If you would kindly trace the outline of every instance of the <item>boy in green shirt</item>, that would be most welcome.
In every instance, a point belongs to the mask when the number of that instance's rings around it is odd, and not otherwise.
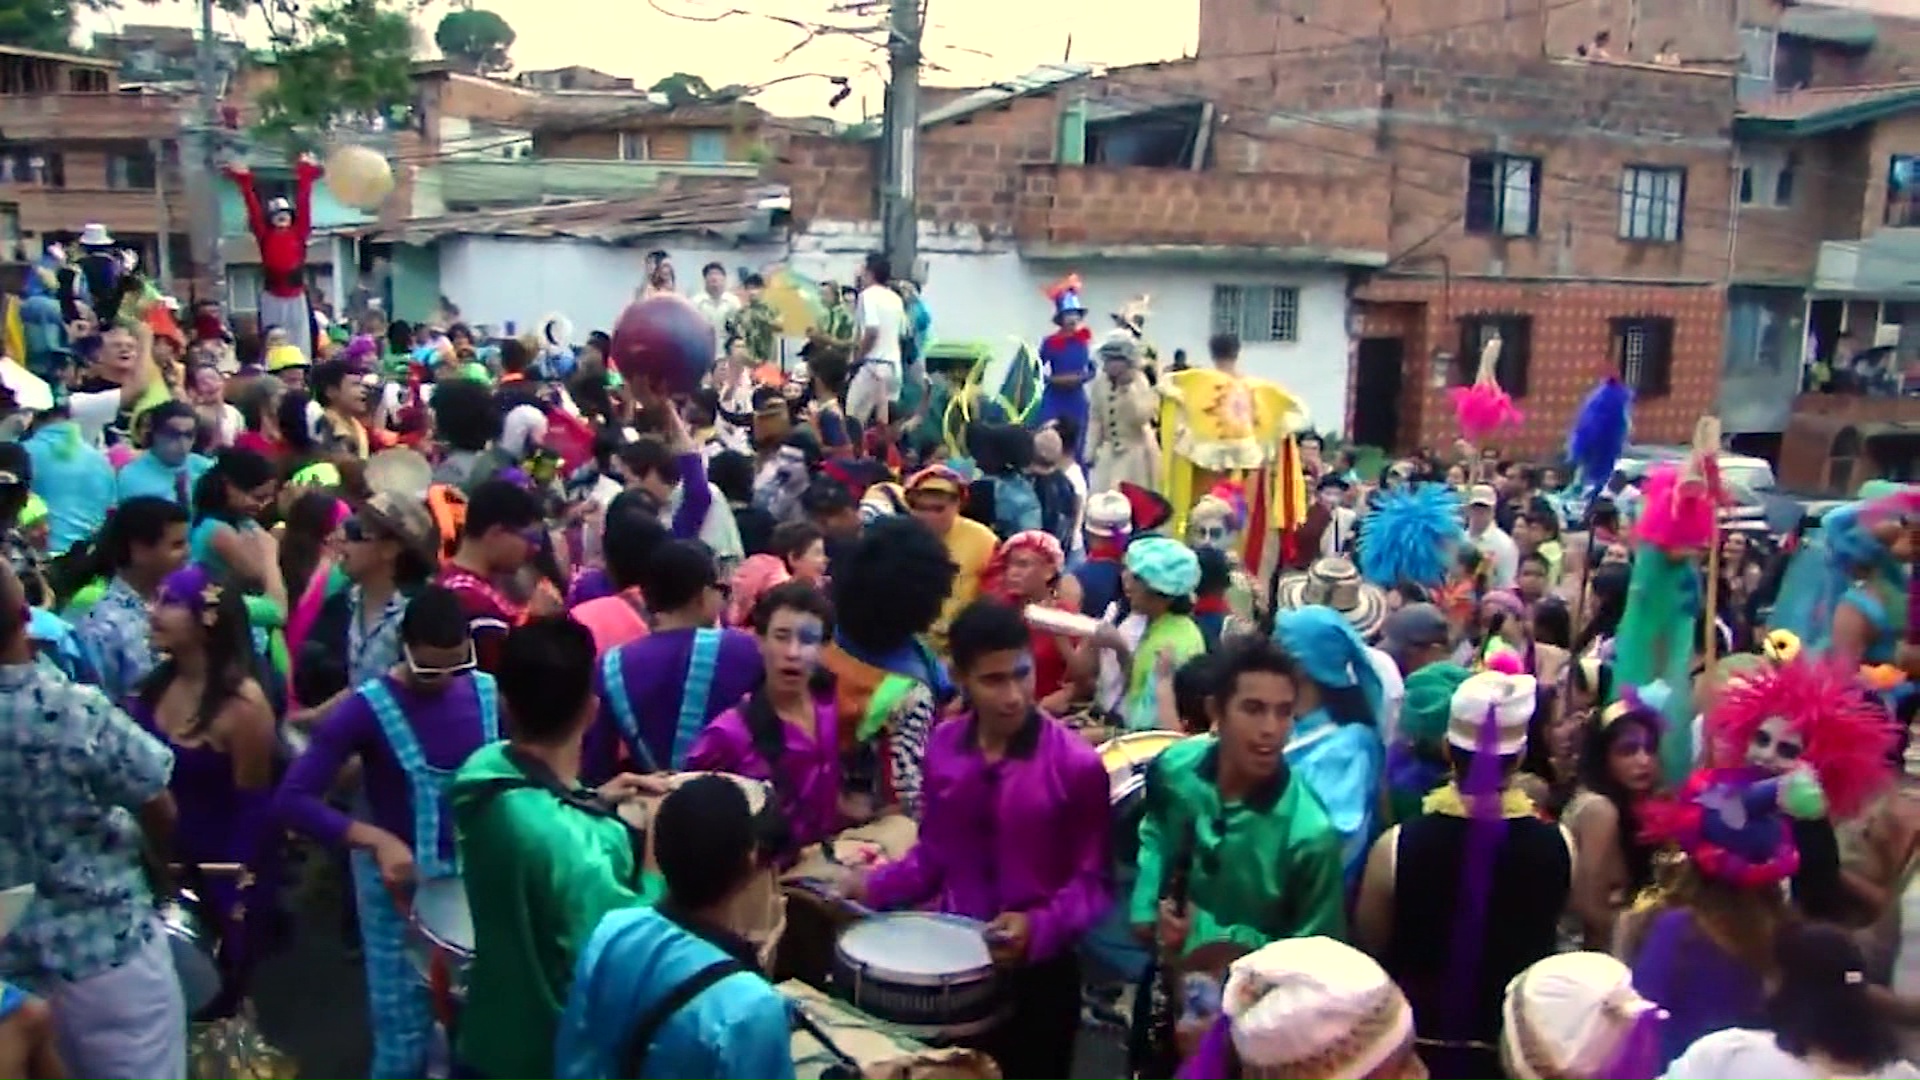
[[[460,858],[473,923],[475,952],[454,1055],[466,1075],[502,1078],[553,1075],[552,1049],[579,950],[607,911],[652,902],[659,892],[659,878],[642,872],[644,835],[626,826],[612,807],[649,791],[647,778],[624,774],[595,791],[579,785],[581,735],[596,715],[591,686],[596,651],[588,629],[562,615],[534,620],[511,631],[504,644],[496,679],[510,719],[507,740],[478,749],[457,772],[450,791]]]

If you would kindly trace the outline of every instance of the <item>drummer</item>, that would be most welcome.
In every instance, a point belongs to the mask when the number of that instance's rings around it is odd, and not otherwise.
[[[656,909],[630,908],[608,914],[584,942],[559,1027],[551,1070],[512,1074],[599,1080],[604,1077],[775,1078],[794,1077],[788,1003],[759,970],[753,946],[728,919],[735,901],[762,870],[755,818],[740,786],[723,777],[695,777],[661,801],[654,847],[667,892]]]
[[[711,721],[695,741],[686,761],[687,770],[721,772],[772,783],[787,825],[791,850],[796,850],[829,838],[843,826],[835,704],[829,683],[823,686],[819,659],[832,627],[830,604],[816,587],[797,580],[778,585],[761,596],[750,617],[760,645],[764,676],[747,700]]]
[[[655,549],[645,565],[640,587],[653,617],[653,628],[646,636],[606,652],[599,665],[594,687],[599,697],[598,717],[583,746],[583,776],[591,784],[615,775],[620,746],[643,772],[680,770],[696,737],[710,720],[742,700],[761,680],[761,649],[753,634],[717,626],[728,590],[713,551],[697,540],[671,540]]]
[[[1156,938],[1162,948],[1181,956],[1211,942],[1228,941],[1251,950],[1281,938],[1318,934],[1345,937],[1341,840],[1316,797],[1285,768],[1281,755],[1293,723],[1296,695],[1303,676],[1280,647],[1261,639],[1239,639],[1220,652],[1209,709],[1215,732],[1183,741],[1160,754],[1148,772],[1146,806],[1140,830],[1139,874],[1130,904],[1137,933]],[[1161,899],[1169,878],[1183,868],[1187,876],[1187,904],[1183,910]]]
[[[407,952],[408,924],[397,903],[419,881],[458,873],[446,788],[453,772],[477,748],[500,738],[499,697],[492,677],[475,670],[474,646],[458,596],[443,587],[427,587],[408,605],[400,624],[401,659],[390,671],[348,694],[314,730],[311,746],[295,760],[275,796],[275,810],[288,827],[329,846],[351,848],[355,903],[362,932],[373,1048],[372,1077],[423,1076],[432,1040],[433,1004]],[[327,803],[327,797],[349,761],[363,762],[367,820],[356,820]]]
[[[508,742],[486,745],[469,757],[454,779],[450,794],[473,931],[474,958],[454,1054],[467,1076],[507,1078],[551,1075],[555,1032],[580,945],[607,912],[651,900],[655,882],[642,878],[642,837],[618,818],[612,806],[650,789],[644,778],[624,773],[593,791],[580,784],[581,738],[594,718],[595,646],[590,630],[565,616],[535,618],[510,632],[502,644],[498,679],[508,721]]]
[[[977,1046],[994,1057],[1008,1078],[1068,1077],[1082,1008],[1076,943],[1104,914],[1111,899],[1109,872],[1109,783],[1100,758],[1084,739],[1036,706],[1031,634],[1020,612],[995,600],[972,603],[955,618],[948,635],[954,670],[970,709],[938,725],[926,752],[926,800],[919,842],[903,859],[863,876],[850,876],[846,889],[879,910],[934,905],[938,910],[987,922],[989,950],[997,964],[1013,972],[1011,1017]]]

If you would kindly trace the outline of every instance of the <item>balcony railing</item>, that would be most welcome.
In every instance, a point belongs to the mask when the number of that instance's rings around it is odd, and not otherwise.
[[[67,93],[61,94],[0,96],[0,130],[12,141],[79,139],[138,139],[169,138],[179,134],[190,109],[188,102],[168,96],[121,93]]]

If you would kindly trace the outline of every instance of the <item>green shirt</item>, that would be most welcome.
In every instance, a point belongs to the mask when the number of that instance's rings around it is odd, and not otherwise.
[[[1130,921],[1137,926],[1154,923],[1163,878],[1182,851],[1190,851],[1187,895],[1190,907],[1190,930],[1183,954],[1215,941],[1229,941],[1252,950],[1279,939],[1322,935],[1344,940],[1346,933],[1341,839],[1321,805],[1304,782],[1282,770],[1276,782],[1242,801],[1222,802],[1217,785],[1218,738],[1210,735],[1188,738],[1160,753],[1149,769],[1139,840],[1138,875],[1131,894]]]
[[[500,1077],[551,1076],[557,1024],[566,1002],[578,952],[606,912],[653,901],[659,893],[657,878],[642,878],[633,832],[620,819],[585,812],[529,779],[499,741],[475,752],[457,772],[450,789],[458,849],[473,921],[475,958],[469,972],[469,989],[458,1032],[457,1059],[485,1075]]]
[[[1205,638],[1196,621],[1187,615],[1165,614],[1151,620],[1132,658],[1124,709],[1125,725],[1130,732],[1158,728],[1156,660],[1163,653],[1169,653],[1176,669],[1190,659],[1207,651]]]

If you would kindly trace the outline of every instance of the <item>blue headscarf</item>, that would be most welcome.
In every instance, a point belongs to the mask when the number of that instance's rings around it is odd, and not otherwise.
[[[1384,693],[1364,641],[1340,613],[1326,606],[1314,605],[1281,612],[1274,627],[1274,640],[1295,659],[1307,676],[1322,690],[1323,704],[1336,722],[1377,724],[1384,706]]]

